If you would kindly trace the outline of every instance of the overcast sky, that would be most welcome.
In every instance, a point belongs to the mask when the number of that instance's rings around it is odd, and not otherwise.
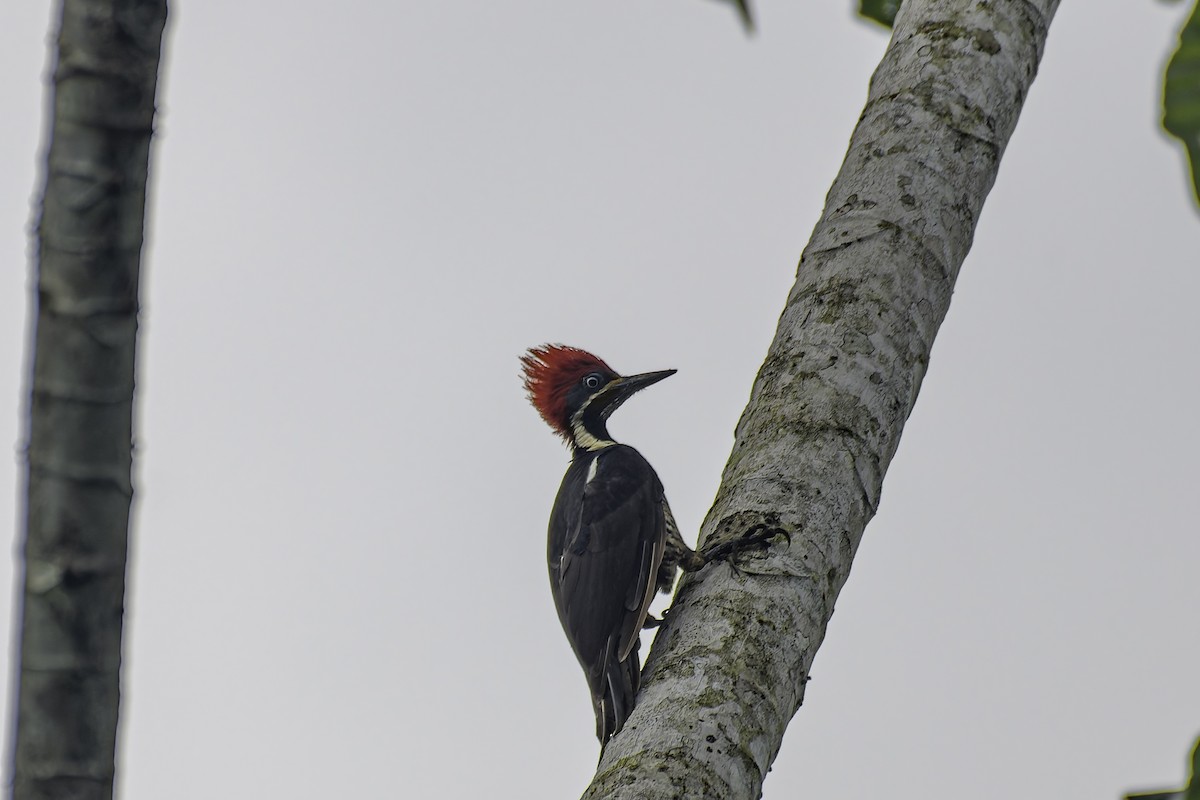
[[[729,6],[704,0],[476,0],[256,3],[174,2],[162,87],[143,297],[135,534],[127,626],[120,791],[127,800],[370,797],[571,798],[588,784],[598,751],[586,686],[554,615],[544,568],[545,521],[568,455],[522,397],[516,358],[527,346],[557,340],[593,350],[620,371],[680,370],[620,410],[610,429],[656,465],[689,540],[711,503],[739,415],[886,42],[883,30],[852,18],[850,0],[759,1],[760,34],[747,39]],[[933,352],[931,368],[797,714],[765,788],[765,798],[1115,798],[1126,789],[1177,783],[1200,723],[1198,472],[1200,217],[1188,198],[1181,149],[1158,131],[1161,72],[1185,7],[1151,2],[1065,2]],[[37,178],[50,3],[21,0],[0,10],[0,381],[0,436],[20,447],[31,197]],[[0,518],[16,520],[15,489],[0,492]],[[17,457],[0,470],[0,485],[17,486]]]

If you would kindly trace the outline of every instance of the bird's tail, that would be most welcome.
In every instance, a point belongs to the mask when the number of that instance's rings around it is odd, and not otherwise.
[[[601,671],[592,687],[592,695],[596,721],[596,734],[601,744],[602,750],[607,743],[623,726],[633,709],[640,682],[639,645],[636,641],[626,659],[621,661],[615,647],[610,648]]]

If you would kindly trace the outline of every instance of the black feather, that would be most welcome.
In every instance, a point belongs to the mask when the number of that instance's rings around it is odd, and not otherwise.
[[[604,743],[619,731],[632,710],[639,683],[638,640],[655,587],[666,536],[662,486],[651,465],[634,449],[624,445],[613,445],[594,452],[578,451],[563,481],[551,515],[548,548],[548,562],[552,592],[561,623],[586,676],[596,712],[598,738]],[[595,471],[590,481],[587,476],[594,465]]]

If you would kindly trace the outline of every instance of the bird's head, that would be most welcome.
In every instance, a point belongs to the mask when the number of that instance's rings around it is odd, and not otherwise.
[[[530,401],[550,427],[570,444],[582,449],[597,449],[613,443],[606,430],[606,420],[621,404],[636,392],[675,373],[674,369],[622,377],[599,358],[581,349],[562,345],[547,344],[529,349],[521,358],[524,382]]]

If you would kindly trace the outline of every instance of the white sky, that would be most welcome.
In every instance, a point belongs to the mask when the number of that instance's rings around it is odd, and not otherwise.
[[[584,790],[598,754],[585,684],[553,613],[544,568],[544,525],[567,455],[522,398],[515,359],[526,346],[556,340],[592,349],[621,371],[681,370],[619,412],[611,429],[656,464],[684,530],[696,530],[714,494],[737,419],[887,39],[850,15],[851,0],[758,1],[760,35],[747,40],[728,6],[699,0],[477,0],[256,3],[174,3],[144,283],[136,534],[129,607],[121,787],[126,800],[347,796],[566,798]],[[986,209],[920,398],[797,714],[764,797],[1116,798],[1123,789],[1177,783],[1200,722],[1197,499],[1200,216],[1189,203],[1180,149],[1158,132],[1160,73],[1185,7],[1124,0],[1063,3],[1042,68]],[[20,435],[30,193],[35,185],[49,3],[8,2],[0,13],[0,246],[7,268],[0,275],[0,413],[15,451]],[[0,518],[16,519],[14,491],[0,492]],[[16,486],[15,456],[0,481]]]

